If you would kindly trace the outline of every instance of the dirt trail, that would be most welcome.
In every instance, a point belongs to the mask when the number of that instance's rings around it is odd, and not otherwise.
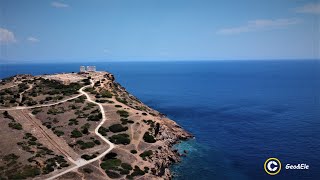
[[[47,180],[51,180],[59,177],[65,174],[75,170],[81,167],[91,163],[100,159],[101,158],[102,158],[112,150],[112,149],[116,146],[98,132],[99,129],[104,123],[107,119],[106,118],[104,109],[102,105],[101,104],[94,101],[90,98],[89,94],[83,91],[86,87],[95,85],[94,84],[94,83],[91,79],[91,85],[86,86],[81,88],[79,91],[82,94],[80,95],[84,95],[87,97],[87,101],[88,101],[97,105],[98,105],[102,114],[102,120],[99,124],[95,129],[95,134],[98,136],[109,145],[109,148],[104,152],[97,156],[97,157],[87,161],[81,159],[82,161],[77,162],[76,166],[72,167],[53,176],[48,178]]]
[[[70,147],[68,145],[64,140],[58,137],[50,130],[43,126],[41,122],[32,115],[29,114],[29,111],[25,110],[20,110],[22,111],[13,111],[9,113],[20,123],[24,125],[27,121],[28,122],[33,125],[33,131],[35,131],[36,132],[38,137],[44,138],[47,142],[45,143],[50,143],[53,147],[67,157],[69,161],[75,164],[76,163],[75,159],[76,160],[80,158],[78,154]]]

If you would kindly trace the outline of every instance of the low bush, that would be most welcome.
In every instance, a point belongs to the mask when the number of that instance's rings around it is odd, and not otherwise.
[[[90,141],[89,142],[85,142],[81,140],[78,140],[76,143],[80,146],[80,150],[81,148],[82,150],[91,148],[95,146],[95,143]]]
[[[79,121],[78,123],[78,120],[74,119],[70,119],[68,124],[69,126],[74,125],[78,125]]]
[[[129,120],[126,118],[122,118],[119,120],[123,123],[120,124],[125,125],[129,123],[132,124],[135,122],[131,120]]]
[[[4,117],[9,119],[14,120],[14,118],[7,112],[9,111],[4,111],[3,113]]]
[[[120,124],[113,124],[115,125],[111,125],[109,128],[110,131],[114,133],[120,132],[128,130],[128,127],[125,127]]]
[[[112,98],[113,94],[112,96],[112,93],[106,90],[104,90],[101,92],[100,93],[103,98]]]
[[[155,143],[156,142],[155,138],[151,135],[150,136],[149,132],[145,132],[145,133],[143,137],[144,141],[148,143]]]
[[[14,122],[10,122],[8,125],[10,128],[18,130],[22,130],[22,125],[20,123]]]
[[[116,100],[121,103],[126,104],[129,102],[127,100],[123,98],[124,99],[117,97],[116,96]]]
[[[145,151],[139,155],[143,160],[146,160],[146,157],[148,157],[152,155],[154,153],[150,150],[146,151]]]
[[[136,154],[138,152],[136,150],[132,150],[130,151],[132,154]]]
[[[128,170],[132,170],[133,169],[131,165],[127,163],[122,163],[121,166],[122,168]]]
[[[82,137],[82,133],[77,129],[74,129],[71,133],[71,137],[73,138],[77,138]]]
[[[127,175],[131,172],[129,170],[125,169],[121,169],[120,172],[121,175]]]
[[[11,161],[14,161],[18,159],[19,157],[19,156],[12,153],[7,155],[6,155],[1,159],[4,161],[9,161],[7,162]]]
[[[105,161],[109,159],[116,159],[117,155],[117,153],[111,152],[107,154],[106,154],[104,158],[103,157],[103,161]]]
[[[65,134],[63,133],[65,132],[58,130],[54,130],[54,134],[55,134],[59,137]]]
[[[33,166],[29,165],[25,165],[21,170],[17,171],[16,171],[12,174],[11,174],[7,177],[10,179],[23,179],[32,178],[38,175],[40,175],[41,171],[40,172],[40,168]]]
[[[89,132],[88,128],[83,128],[81,132],[84,134],[88,135],[89,133]]]
[[[103,161],[100,165],[100,167],[105,170],[105,171],[110,169],[114,167],[120,166],[121,164],[121,160],[119,159],[109,159],[105,161]]]
[[[34,109],[32,112],[33,115],[35,115],[39,113],[39,112],[43,112],[42,111],[41,109]]]
[[[109,138],[110,141],[115,144],[121,144],[125,145],[130,144],[130,142],[129,135],[127,134],[116,134]]]
[[[96,138],[93,142],[97,145],[100,145],[102,143],[98,140]]]
[[[84,172],[89,174],[93,172],[93,170],[89,168],[84,168],[83,170]]]
[[[100,121],[102,119],[102,115],[103,114],[99,113],[95,115],[89,115],[87,119],[89,121]]]
[[[130,115],[129,114],[127,111],[123,110],[118,110],[117,113],[118,114],[122,117],[126,118]]]
[[[86,160],[89,160],[97,157],[95,154],[91,155],[90,155],[85,154],[80,157]]]
[[[96,99],[98,100],[94,100],[98,103],[110,103],[111,104],[115,102],[109,100],[103,99]]]
[[[103,136],[107,136],[107,132],[109,132],[109,130],[101,126],[98,131],[98,133],[99,133]]]
[[[108,176],[109,177],[113,179],[120,178],[121,177],[120,174],[117,173],[113,171],[107,170],[106,173]]]
[[[145,174],[145,172],[141,170],[138,166],[135,166],[134,171],[131,175],[132,177],[137,176],[141,176]]]

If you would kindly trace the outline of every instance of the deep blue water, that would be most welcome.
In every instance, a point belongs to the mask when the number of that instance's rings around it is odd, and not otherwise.
[[[150,106],[166,114],[194,135],[197,139],[179,144],[176,148],[180,149],[188,149],[188,154],[180,164],[174,165],[172,169],[176,175],[175,179],[286,179],[320,179],[320,61],[233,61],[191,62],[155,62],[151,63],[137,62],[90,63],[97,66],[97,70],[105,70],[114,73],[117,80],[133,94]],[[20,73],[38,74],[77,71],[80,64],[72,63],[68,64],[32,64],[0,65],[0,78]],[[263,165],[268,157],[277,157],[282,163],[282,169],[280,173],[272,177],[264,172]],[[305,163],[310,165],[310,170],[285,170],[284,166],[288,163],[292,164]]]

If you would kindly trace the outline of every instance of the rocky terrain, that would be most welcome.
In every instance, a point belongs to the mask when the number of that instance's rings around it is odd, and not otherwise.
[[[5,79],[0,82],[0,123],[2,127],[0,134],[1,138],[0,145],[0,179],[116,179],[171,179],[172,175],[168,167],[173,163],[179,162],[180,156],[178,152],[172,149],[173,145],[192,136],[173,121],[157,111],[150,108],[126,91],[126,89],[116,82],[114,76],[107,72],[87,72],[85,73],[71,73],[39,76],[21,75]]]

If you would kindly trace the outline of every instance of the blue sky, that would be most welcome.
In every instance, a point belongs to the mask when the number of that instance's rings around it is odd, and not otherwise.
[[[167,0],[68,0],[53,1],[39,0],[20,1],[16,0],[0,0],[0,62],[30,62],[81,61],[126,61],[193,60],[282,59],[320,59],[320,49],[319,45],[320,39],[320,1],[316,0]]]

